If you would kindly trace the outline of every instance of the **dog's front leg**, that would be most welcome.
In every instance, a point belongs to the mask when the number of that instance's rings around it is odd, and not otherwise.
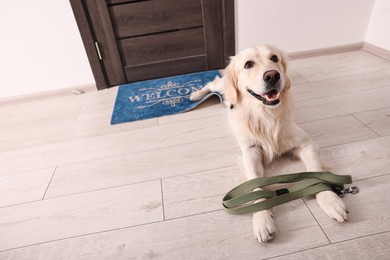
[[[347,219],[347,210],[345,204],[341,198],[332,191],[323,191],[316,194],[316,198],[319,205],[326,214],[332,218],[339,222],[345,222]],[[319,150],[318,146],[311,142],[304,146],[298,151],[298,155],[305,165],[307,171],[322,171],[322,169],[319,154]]]
[[[262,160],[261,148],[251,145],[247,145],[245,146],[241,146],[243,163],[244,168],[246,177],[247,181],[248,180],[264,176],[264,169],[263,165]],[[273,236],[276,231],[272,213],[270,210],[262,210],[264,211],[257,212],[253,214],[253,230],[255,238],[260,242],[263,243],[267,242],[273,239]],[[263,201],[263,199],[256,201],[257,202]]]

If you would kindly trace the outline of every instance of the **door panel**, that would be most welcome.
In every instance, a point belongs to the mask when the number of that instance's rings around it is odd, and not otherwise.
[[[102,89],[120,84],[142,80],[212,69],[220,69],[225,66],[229,55],[234,55],[234,0],[94,0],[70,0],[95,77],[98,89]],[[80,15],[86,15],[80,19]]]
[[[156,0],[150,1],[124,4],[110,7],[113,22],[117,38],[122,38],[148,34],[161,32],[179,29],[183,29],[203,26],[201,0],[189,0],[181,1],[179,5],[176,0]]]
[[[138,81],[155,78],[164,77],[171,75],[175,75],[194,72],[207,70],[207,63],[206,56],[202,56],[194,57],[188,57],[172,60],[157,63],[153,63],[136,66],[130,67],[125,68],[126,77],[130,79],[129,82]]]
[[[203,28],[198,28],[196,29],[184,30],[154,35],[125,39],[119,41],[119,48],[123,56],[124,66],[131,66],[149,63],[154,63],[168,60],[177,59],[188,56],[193,56],[206,55],[205,50],[205,44],[203,38]]]

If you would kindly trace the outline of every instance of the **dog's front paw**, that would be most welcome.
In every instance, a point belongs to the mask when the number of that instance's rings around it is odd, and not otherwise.
[[[346,221],[347,221],[347,214],[348,212],[345,205],[343,201],[338,195],[331,191],[322,191],[316,195],[316,198],[319,205],[326,214],[337,221],[342,223]]]
[[[201,99],[204,95],[202,92],[203,91],[198,91],[200,90],[196,91],[192,93],[191,92],[190,99],[192,101],[196,101]]]
[[[273,237],[276,231],[276,229],[271,211],[269,210],[262,210],[264,211],[257,212],[253,214],[253,229],[255,238],[261,243],[265,243],[273,239]]]

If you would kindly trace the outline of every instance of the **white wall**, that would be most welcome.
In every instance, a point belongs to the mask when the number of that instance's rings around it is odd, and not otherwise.
[[[372,44],[390,51],[390,0],[376,0],[375,3],[370,21],[366,39],[367,42]]]
[[[12,0],[6,1],[0,0],[0,97],[1,98],[53,90],[95,83],[71,8],[69,0]]]
[[[0,0],[0,98],[9,97],[78,86],[95,83],[72,11],[68,0]],[[236,49],[240,50],[261,43],[273,43],[288,52],[302,51],[336,46],[367,41],[380,47],[390,50],[390,0],[253,0],[236,0]]]
[[[372,8],[375,0],[265,0],[236,0],[236,47],[238,51],[261,43],[269,43],[277,46],[287,52],[292,52],[316,49],[363,42],[365,38]]]

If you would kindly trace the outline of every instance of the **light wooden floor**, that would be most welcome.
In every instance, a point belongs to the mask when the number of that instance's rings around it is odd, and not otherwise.
[[[113,89],[76,96],[52,98],[41,101],[1,104],[0,112],[0,259],[233,259],[390,259],[390,102],[390,62],[362,51],[346,53],[292,61],[290,65],[297,121],[321,147],[321,155],[324,162],[335,174],[353,174],[354,182],[361,190],[359,194],[344,197],[350,212],[348,224],[338,224],[324,214],[313,199],[297,200],[274,209],[278,230],[274,242],[261,245],[253,238],[251,216],[233,216],[224,212],[221,206],[221,197],[239,182],[237,160],[240,153],[228,127],[225,109],[214,100],[194,111],[179,115],[111,126],[109,122],[117,89]],[[268,174],[293,172],[303,170],[301,163],[284,158],[267,169]]]

